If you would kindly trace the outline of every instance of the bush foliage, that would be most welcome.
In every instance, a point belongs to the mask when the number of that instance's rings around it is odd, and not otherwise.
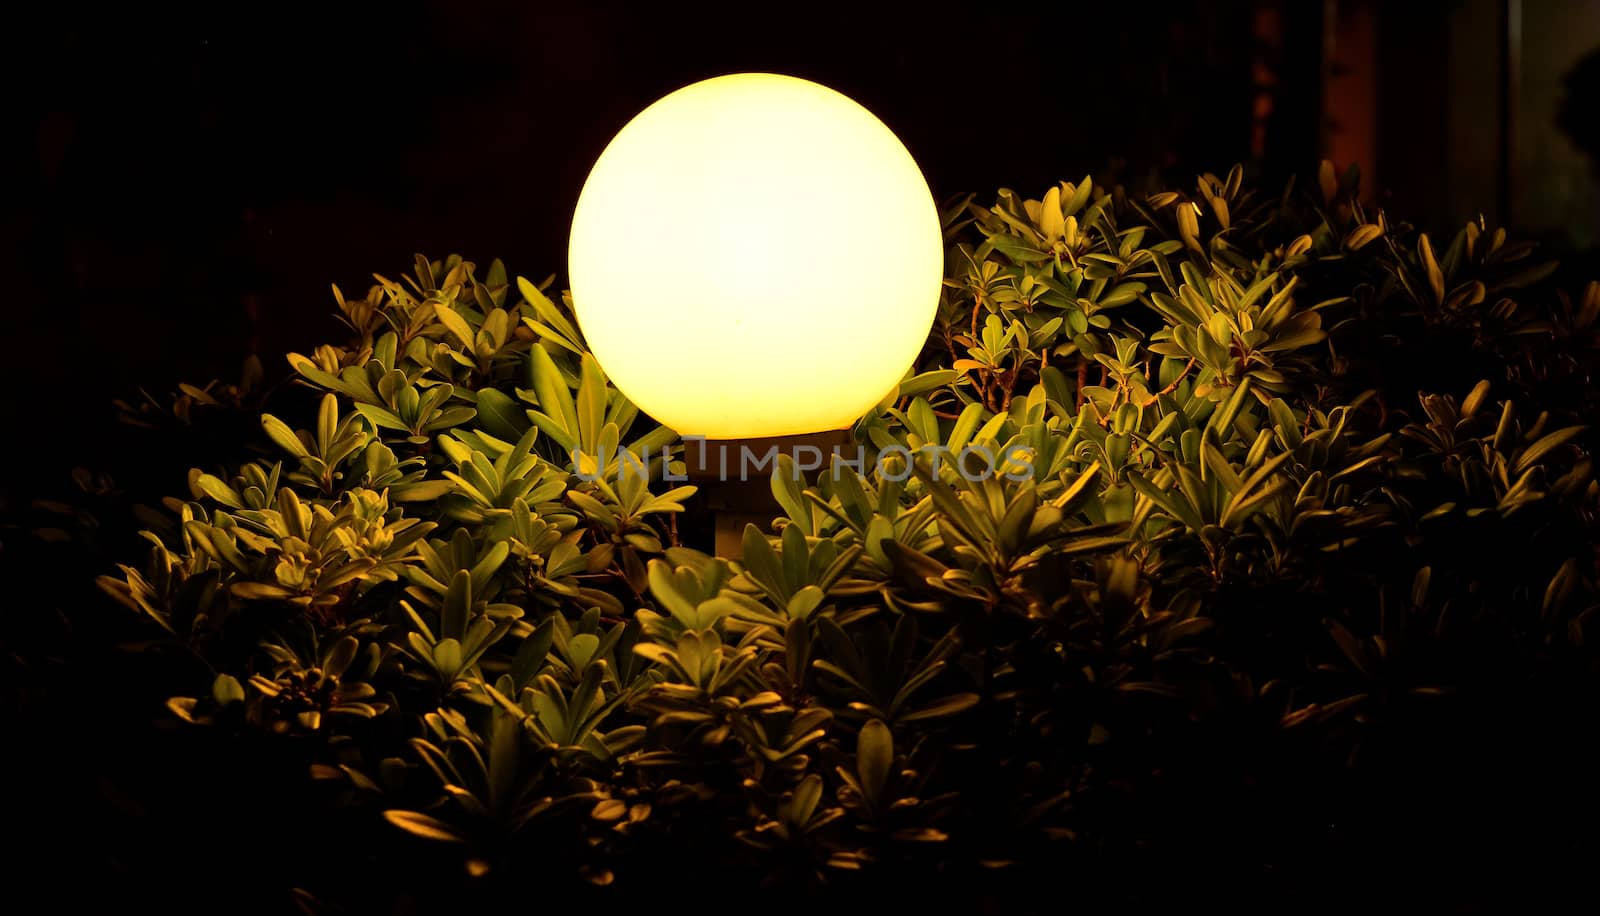
[[[947,282],[923,358],[853,433],[871,451],[903,446],[921,457],[799,479],[783,464],[771,483],[782,512],[769,531],[747,529],[741,563],[691,549],[694,489],[669,482],[661,448],[677,441],[609,385],[557,288],[452,256],[336,300],[350,339],[288,356],[295,380],[265,403],[247,387],[185,389],[179,412],[235,406],[261,421],[249,460],[191,470],[188,494],[148,520],[148,554],[99,584],[149,625],[141,657],[190,659],[164,715],[278,763],[253,771],[313,800],[316,863],[286,854],[260,878],[314,913],[503,893],[714,901],[735,890],[843,891],[895,881],[903,894],[991,902],[1049,889],[1058,901],[1194,899],[1176,883],[1198,875],[1304,899],[1326,899],[1337,872],[1375,874],[1458,853],[1451,832],[1492,847],[1565,803],[1494,783],[1566,772],[1541,732],[1593,733],[1597,486],[1592,462],[1600,283],[1564,290],[1530,247],[1479,221],[1436,239],[1357,202],[1355,177],[1325,166],[1314,187],[1266,195],[1243,186],[1240,169],[1146,198],[1081,182],[946,207]],[[1031,472],[972,479],[924,456],[974,445],[1027,457]],[[618,445],[656,458],[646,479],[615,458]],[[572,451],[613,457],[605,467],[573,468]]]

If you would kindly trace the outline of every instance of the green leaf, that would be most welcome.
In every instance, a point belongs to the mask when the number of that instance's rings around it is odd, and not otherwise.
[[[543,666],[554,638],[555,622],[554,614],[541,622],[528,637],[523,640],[512,660],[511,673],[515,684],[519,690],[532,683]]]
[[[1074,555],[1082,553],[1097,552],[1118,549],[1130,543],[1129,538],[1104,536],[1097,536],[1070,540],[1057,548],[1055,552],[1059,555]]]
[[[808,617],[825,599],[826,593],[816,585],[806,585],[794,593],[788,602],[786,608],[786,612],[791,619],[802,620]]]
[[[365,403],[357,403],[354,408],[376,427],[398,431],[409,432],[409,427],[401,418],[391,411],[373,404]]]
[[[1169,489],[1165,490],[1136,471],[1130,470],[1127,474],[1128,481],[1139,494],[1149,499],[1173,518],[1179,521],[1196,534],[1204,528],[1204,522],[1195,508],[1184,495]]]
[[[568,319],[552,300],[525,278],[518,276],[517,281],[518,289],[533,308],[540,321],[561,336],[565,347],[574,352],[583,352],[581,335],[578,330]]]
[[[324,396],[319,407],[316,440],[318,454],[326,459],[335,460],[331,454],[333,442],[337,432],[339,413],[337,397],[330,392]]]
[[[227,674],[220,674],[213,682],[212,692],[214,700],[220,705],[225,706],[237,702],[243,701],[246,697],[243,687],[236,678]]]
[[[564,449],[569,451],[579,446],[577,409],[566,381],[550,356],[542,347],[535,346],[529,349],[533,387],[540,412],[554,425],[550,426],[541,425],[541,429],[555,438]]]
[[[1545,435],[1530,446],[1519,456],[1514,467],[1514,473],[1519,474],[1538,463],[1552,451],[1575,438],[1586,430],[1586,426],[1573,426]]]
[[[755,524],[747,524],[742,534],[743,563],[750,577],[756,581],[776,604],[785,604],[789,596],[786,588],[783,567],[778,555],[773,549],[766,535]]]
[[[538,334],[542,339],[550,341],[560,347],[580,356],[585,353],[577,345],[571,342],[563,335],[546,325],[530,317],[523,317],[523,323]]]
[[[793,823],[803,824],[809,821],[822,797],[823,784],[821,778],[815,773],[804,778],[796,788],[787,808]]]
[[[906,379],[899,385],[899,396],[915,396],[952,383],[960,374],[954,369],[940,369],[921,373]]]
[[[464,569],[456,572],[445,595],[441,612],[441,639],[452,638],[459,640],[465,637],[472,601],[472,574]]]
[[[1303,440],[1300,424],[1296,419],[1291,408],[1281,398],[1273,398],[1268,405],[1268,413],[1274,427],[1282,438],[1284,446],[1291,450],[1298,448]]]
[[[1232,434],[1234,422],[1245,404],[1245,399],[1251,388],[1252,381],[1248,376],[1239,382],[1221,409],[1215,412],[1208,423],[1208,430],[1215,431],[1218,443],[1226,443]]]
[[[281,448],[293,455],[300,458],[309,457],[309,452],[294,431],[286,424],[269,414],[263,414],[261,421],[264,430],[272,441]]]
[[[894,753],[892,732],[884,722],[878,719],[870,719],[862,728],[857,739],[857,771],[860,784],[869,801],[874,801],[881,795],[893,764]]]
[[[434,307],[436,316],[453,337],[459,342],[461,348],[464,352],[471,353],[473,349],[473,332],[467,321],[449,305],[442,303],[435,303]]]
[[[779,454],[776,461],[777,467],[770,479],[770,487],[774,497],[790,520],[800,527],[803,534],[814,535],[811,512],[804,496],[803,479],[796,469],[794,459],[786,454]],[[840,473],[835,463],[835,471]]]
[[[518,441],[532,424],[522,407],[502,391],[492,388],[484,388],[477,392],[476,406],[482,427],[493,436],[510,441]]]
[[[697,618],[695,605],[676,588],[672,567],[664,560],[652,559],[647,568],[647,576],[651,594],[676,618],[688,624]]]
[[[1426,275],[1429,286],[1433,294],[1434,304],[1439,304],[1444,301],[1445,291],[1445,278],[1436,259],[1429,239],[1426,233],[1419,235],[1418,246],[1418,254]]]
[[[396,501],[409,502],[423,502],[435,500],[455,490],[455,484],[449,480],[423,480],[410,483],[394,485],[390,490],[391,498]]]
[[[1489,380],[1485,379],[1478,382],[1464,400],[1461,407],[1460,414],[1463,418],[1469,418],[1475,415],[1476,413],[1486,401],[1491,389],[1491,384]]]
[[[968,692],[951,695],[935,701],[911,713],[899,717],[899,721],[903,723],[917,722],[953,716],[976,706],[981,698],[977,694]]]
[[[1534,285],[1551,276],[1560,265],[1558,261],[1550,261],[1524,269],[1495,283],[1495,289],[1516,289]]]
[[[592,354],[584,354],[581,364],[581,378],[576,406],[576,429],[578,441],[585,454],[595,455],[604,423],[607,397],[607,383],[598,362]]]
[[[283,599],[293,597],[295,593],[283,587],[266,583],[250,581],[240,581],[231,584],[230,590],[235,596],[246,599]]]
[[[235,509],[242,509],[243,505],[230,487],[220,479],[213,475],[201,473],[195,477],[195,484],[201,492],[225,506]]]
[[[413,835],[426,839],[449,842],[465,842],[466,837],[453,827],[435,818],[420,812],[403,810],[389,810],[384,813],[384,818],[391,824]]]

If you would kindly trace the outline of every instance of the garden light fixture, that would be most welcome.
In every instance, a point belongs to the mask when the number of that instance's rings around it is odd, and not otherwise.
[[[616,135],[595,163],[578,200],[570,237],[569,268],[574,309],[587,342],[616,386],[645,412],[686,438],[781,447],[794,436],[810,444],[847,441],[846,429],[893,390],[922,348],[935,314],[942,280],[944,248],[940,220],[927,183],[906,147],[869,111],[835,90],[802,79],[768,73],[741,73],[709,79],[675,91],[643,110]],[[690,475],[708,485],[707,500],[763,492],[767,486],[717,487],[718,468],[696,458],[715,451],[690,444]],[[719,511],[719,552],[736,544],[746,518],[758,518],[764,506],[714,505]]]

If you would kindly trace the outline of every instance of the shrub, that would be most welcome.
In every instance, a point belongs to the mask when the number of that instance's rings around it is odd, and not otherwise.
[[[696,497],[657,459],[647,481],[619,460],[577,475],[571,454],[660,453],[675,440],[611,387],[554,287],[451,256],[337,301],[350,340],[288,357],[299,387],[316,395],[261,414],[257,457],[195,471],[144,559],[99,584],[149,624],[145,655],[193,658],[168,714],[269,762],[207,776],[207,786],[298,796],[315,821],[270,828],[272,853],[239,869],[301,901],[382,910],[406,899],[456,908],[476,894],[715,901],[742,890],[845,891],[897,882],[902,897],[950,903],[1052,898],[1140,903],[1213,897],[1319,900],[1381,886],[1384,877],[1452,874],[1553,813],[1559,787],[1573,821],[1587,809],[1563,775],[1595,758],[1523,759],[1592,739],[1595,683],[1594,396],[1600,285],[1557,291],[1530,247],[1479,221],[1438,240],[1356,202],[1356,181],[1325,166],[1314,189],[1267,197],[1242,186],[1241,169],[1143,199],[1085,181],[947,207],[948,279],[924,357],[853,433],[869,449],[981,446],[1027,458],[981,480],[920,458],[798,479],[786,463],[771,480],[783,516],[745,533],[742,563],[692,550],[677,521]]]

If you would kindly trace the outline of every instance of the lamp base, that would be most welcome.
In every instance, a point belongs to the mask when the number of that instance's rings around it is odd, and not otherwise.
[[[686,440],[685,461],[689,481],[699,487],[705,506],[713,515],[714,549],[717,556],[734,560],[741,559],[744,527],[753,523],[764,532],[782,511],[771,489],[771,477],[777,468],[777,456],[786,455],[802,466],[816,467],[815,460],[827,468],[829,457],[853,442],[848,428],[788,436],[720,440],[695,438]]]

